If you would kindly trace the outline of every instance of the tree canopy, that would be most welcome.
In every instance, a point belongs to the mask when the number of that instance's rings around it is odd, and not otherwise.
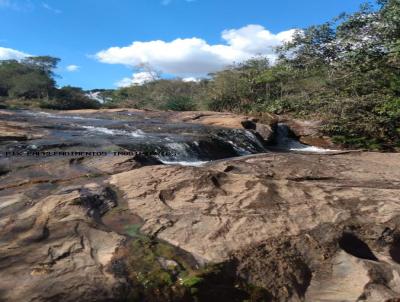
[[[14,60],[6,60],[0,61],[0,97],[10,99],[39,100],[39,106],[44,108],[61,109],[99,108],[100,104],[89,98],[81,88],[71,87],[69,86],[61,88],[56,87],[55,75],[54,70],[56,69],[60,59],[48,56],[38,56],[36,57],[28,57],[20,61]]]
[[[26,58],[21,61],[11,60],[6,60],[0,61],[0,96],[6,96],[14,98],[48,98],[52,93],[55,88],[55,83],[53,70],[57,67],[59,60],[60,59],[47,56],[43,56],[39,57],[30,57]]]

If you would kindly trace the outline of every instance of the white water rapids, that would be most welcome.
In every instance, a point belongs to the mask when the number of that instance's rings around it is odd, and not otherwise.
[[[337,151],[303,144],[291,136],[289,128],[284,124],[278,124],[276,131],[275,144],[270,146],[261,141],[252,131],[241,129],[228,129],[180,122],[175,123],[159,118],[150,118],[145,113],[125,114],[94,114],[90,115],[68,114],[38,111],[20,111],[20,115],[33,125],[37,124],[51,130],[51,138],[32,142],[28,149],[41,150],[46,150],[53,145],[62,144],[67,145],[86,146],[100,150],[104,148],[116,148],[120,150],[143,152],[148,154],[165,164],[171,165],[200,166],[210,161],[227,158],[266,152],[285,152],[326,153]]]

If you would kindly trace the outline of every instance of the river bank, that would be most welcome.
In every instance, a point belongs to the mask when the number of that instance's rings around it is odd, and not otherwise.
[[[209,112],[199,113],[190,112],[182,113],[128,110],[56,112],[2,111],[0,123],[0,152],[18,152],[18,155],[0,158],[0,300],[9,301],[249,301],[358,301],[392,301],[400,296],[399,283],[400,156],[394,153],[349,152],[327,150],[303,145],[279,128],[242,116]],[[137,155],[100,156],[25,156],[27,152],[130,151]],[[280,137],[276,140],[276,129],[280,129]]]

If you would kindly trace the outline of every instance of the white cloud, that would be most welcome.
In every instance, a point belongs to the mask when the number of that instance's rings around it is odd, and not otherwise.
[[[183,78],[182,81],[185,82],[197,82],[201,81],[197,78],[193,77],[185,77],[187,78]]]
[[[67,71],[72,72],[78,71],[80,68],[80,66],[74,65],[68,65],[66,68]]]
[[[258,25],[250,25],[237,29],[225,30],[222,34],[222,38],[234,49],[242,51],[247,53],[258,54],[265,54],[269,55],[272,54],[273,47],[276,47],[282,44],[282,42],[286,42],[290,41],[293,34],[293,30],[285,31],[281,32],[277,34],[273,34],[262,26]]]
[[[56,8],[51,7],[50,5],[45,2],[41,2],[43,3],[41,4],[44,9],[45,7],[45,9],[50,11],[56,14],[58,14],[62,13],[62,11]]]
[[[198,38],[177,39],[169,42],[160,40],[146,42],[136,41],[129,46],[121,47],[113,47],[99,52],[94,56],[101,62],[111,64],[121,64],[131,67],[136,68],[142,64],[146,64],[161,72],[185,78],[190,77],[205,77],[208,73],[218,71],[235,62],[237,63],[249,59],[258,55],[266,56],[272,61],[276,59],[274,48],[291,39],[294,30],[283,31],[277,34],[273,34],[261,25],[248,25],[239,29],[233,29],[222,31],[222,38],[226,44],[209,44],[205,40]]]
[[[20,51],[9,48],[0,47],[0,60],[9,60],[13,59],[16,60],[20,60],[31,55],[28,54]]]
[[[142,85],[145,83],[146,83],[150,82],[154,80],[154,75],[149,72],[137,72],[139,73],[134,73],[132,76],[132,78],[127,78],[129,77],[124,78],[120,81],[115,84],[118,87],[127,87],[133,85]]]

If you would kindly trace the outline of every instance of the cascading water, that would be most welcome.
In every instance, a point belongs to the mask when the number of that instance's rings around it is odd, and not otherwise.
[[[245,130],[225,129],[205,136],[193,137],[193,140],[182,142],[174,142],[160,145],[155,149],[160,151],[156,156],[162,162],[170,164],[175,163],[186,165],[201,165],[207,161],[252,154],[263,152],[267,152],[255,135]]]
[[[286,124],[282,123],[278,123],[276,127],[275,143],[273,149],[281,151],[296,151],[312,153],[325,153],[334,151],[336,150],[325,149],[313,146],[303,144],[296,139],[291,134],[290,128]]]
[[[265,147],[263,142],[251,130],[239,129],[232,129],[179,122],[172,122],[162,117],[149,117],[143,112],[132,112],[128,114],[111,114],[101,113],[88,115],[51,113],[27,111],[23,110],[12,116],[13,121],[29,122],[33,127],[46,129],[47,136],[26,142],[10,142],[0,147],[0,152],[15,151],[52,151],[56,150],[71,151],[77,150],[92,151],[130,151],[142,153],[166,164],[192,165],[197,166],[209,161],[272,151],[285,152],[327,153],[336,150],[330,150],[302,144],[292,135],[288,126],[282,123],[278,124],[276,128],[275,145]]]
[[[200,160],[196,148],[198,146],[198,142],[193,142],[193,144],[191,145],[187,143],[168,143],[164,145],[164,152],[160,152],[156,157],[164,164],[175,164],[187,166],[199,166],[208,162],[207,160]]]
[[[18,115],[14,115],[12,119],[27,121],[39,128],[45,128],[48,133],[46,137],[32,140],[28,143],[18,142],[8,144],[5,151],[26,150],[46,151],[59,150],[109,151],[130,151],[143,153],[167,164],[200,165],[209,161],[258,153],[267,152],[262,143],[251,131],[243,129],[231,129],[180,122],[176,123],[160,118],[149,118],[143,113],[134,113],[119,115],[95,114],[91,115],[67,114],[25,111],[21,111]]]

